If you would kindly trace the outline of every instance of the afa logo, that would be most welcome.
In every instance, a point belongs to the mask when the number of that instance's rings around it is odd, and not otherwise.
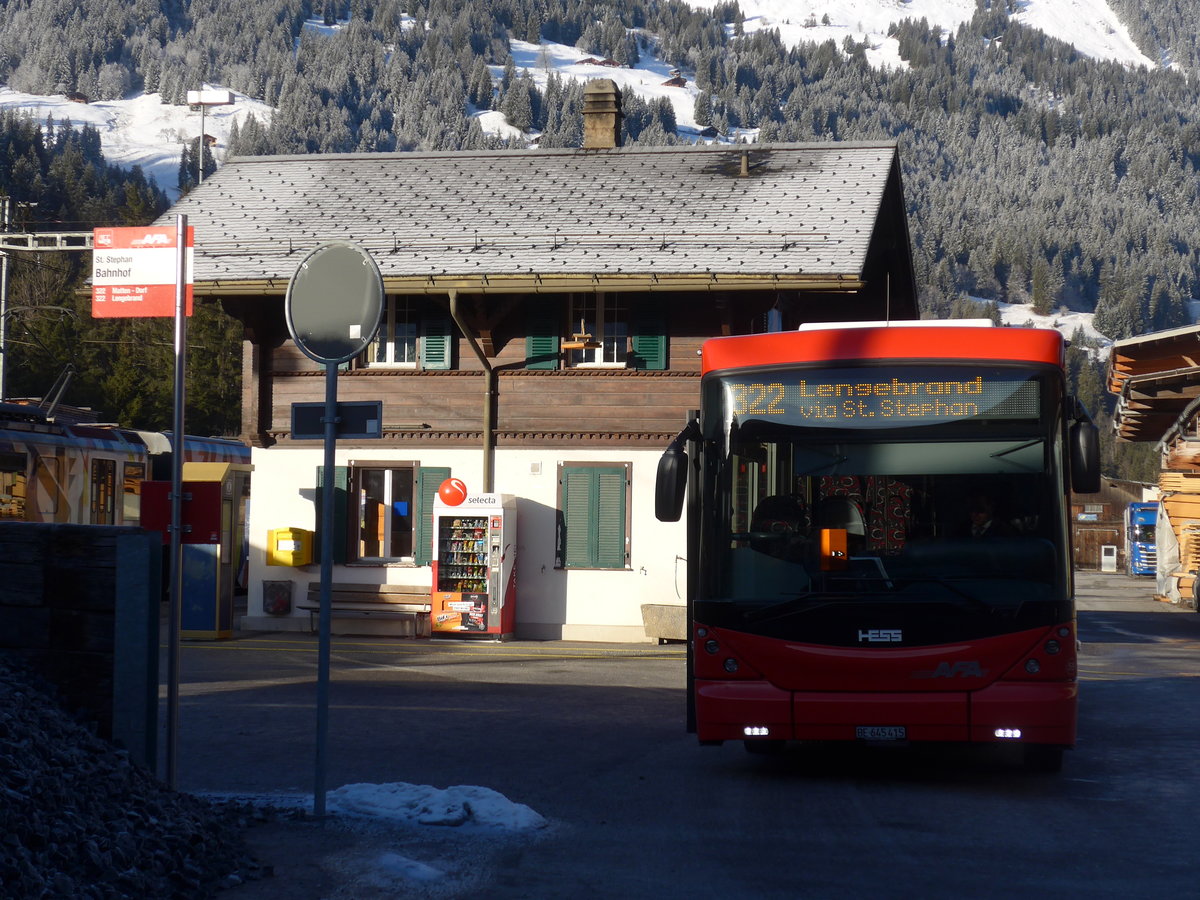
[[[989,671],[983,668],[978,661],[956,661],[952,663],[947,661],[941,661],[934,670],[929,670],[913,672],[912,678],[984,678]]]
[[[457,478],[448,478],[442,482],[438,489],[438,496],[446,506],[457,506],[462,504],[468,496],[468,489],[464,482]]]

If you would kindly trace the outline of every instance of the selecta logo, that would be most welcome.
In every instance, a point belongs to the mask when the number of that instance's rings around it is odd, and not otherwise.
[[[461,479],[455,478],[449,478],[442,482],[438,490],[439,498],[448,506],[459,506],[467,499],[468,493],[467,487]]]

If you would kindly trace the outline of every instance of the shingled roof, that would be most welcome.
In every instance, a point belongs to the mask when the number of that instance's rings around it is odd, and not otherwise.
[[[888,202],[888,245],[911,266],[895,143],[886,142],[511,151],[277,156],[233,158],[159,220],[162,225],[185,213],[196,232],[194,271],[197,294],[281,294],[304,256],[323,242],[352,241],[372,253],[391,291],[506,290],[650,289],[761,288],[855,289],[861,285],[871,243]]]

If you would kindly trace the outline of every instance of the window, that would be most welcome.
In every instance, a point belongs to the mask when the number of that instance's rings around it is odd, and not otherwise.
[[[116,460],[100,458],[93,460],[91,471],[91,523],[109,525],[115,523],[115,492]]]
[[[363,354],[362,363],[365,367],[396,368],[449,369],[451,365],[452,338],[448,313],[432,308],[420,298],[388,296],[385,301],[379,332]]]
[[[405,563],[428,565],[432,559],[432,505],[438,487],[451,473],[446,467],[421,467],[413,462],[374,461],[352,461],[349,467],[337,466],[334,471],[334,540],[331,547],[334,563]],[[316,501],[316,534],[314,538],[314,562],[319,561],[323,543],[321,536],[324,470],[318,466]]]
[[[145,479],[145,463],[124,463],[123,474],[122,523],[126,525],[138,525],[140,521],[140,499],[142,483]]]
[[[567,362],[569,366],[601,365],[622,366],[627,364],[629,335],[628,309],[623,298],[598,294],[571,297],[568,334],[572,337],[587,335],[596,347],[568,351]]]
[[[413,471],[412,467],[394,468],[372,468],[356,468],[353,472],[352,496],[357,498],[358,510],[356,559],[404,559],[413,557]]]
[[[630,518],[631,463],[559,463],[558,524],[556,538],[556,568],[573,568],[623,569],[629,567],[630,553],[629,542]]]
[[[546,300],[527,306],[526,329],[526,369],[557,370],[561,361],[568,367],[599,367],[664,370],[668,367],[666,331],[665,301],[660,297],[629,297],[625,295],[583,294],[571,296],[565,308],[558,301]],[[589,335],[588,342],[596,345],[579,349],[562,347],[564,341],[574,343],[575,335]]]
[[[388,297],[381,319],[380,328],[375,340],[367,348],[366,365],[375,366],[393,365],[400,367],[415,367],[417,360],[417,346],[418,322],[414,314],[409,298]]]
[[[26,515],[25,503],[26,497],[26,454],[13,452],[0,452],[0,519],[24,520]]]

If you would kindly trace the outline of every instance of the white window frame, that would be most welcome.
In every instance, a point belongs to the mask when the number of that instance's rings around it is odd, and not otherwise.
[[[631,342],[630,317],[628,303],[622,295],[611,297],[602,292],[593,294],[575,294],[570,297],[569,312],[568,341],[574,334],[591,334],[592,339],[602,344],[599,348],[576,350],[568,350],[566,357],[566,366],[572,368],[627,368]],[[596,321],[588,322],[593,309]]]
[[[420,350],[420,315],[414,308],[414,297],[390,295],[386,297],[378,335],[368,346],[363,357],[363,366],[369,368],[417,369]],[[406,333],[402,339],[398,339],[397,330],[402,327]],[[381,348],[384,352],[384,359],[377,359]]]
[[[417,502],[417,464],[405,462],[369,462],[357,461],[350,464],[349,483],[352,500],[350,512],[354,518],[348,523],[352,530],[350,561],[378,564],[399,562],[413,564],[418,530],[415,518]],[[364,535],[363,530],[367,499],[362,477],[369,472],[383,472],[384,492],[390,506],[395,497],[395,473],[401,470],[408,470],[410,486],[408,525],[410,550],[408,555],[396,556],[386,555],[372,556],[363,554]],[[383,516],[383,534],[380,541],[381,548],[387,549],[392,546],[394,531],[393,517],[385,512]]]

